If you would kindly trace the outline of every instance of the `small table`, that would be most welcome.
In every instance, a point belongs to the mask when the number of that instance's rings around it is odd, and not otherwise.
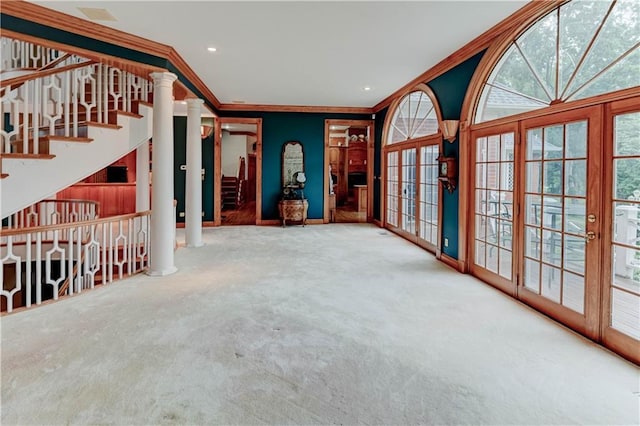
[[[305,199],[288,199],[284,200],[280,200],[278,206],[280,218],[282,221],[282,226],[285,227],[288,221],[301,222],[304,227],[306,225],[308,206],[308,201]]]

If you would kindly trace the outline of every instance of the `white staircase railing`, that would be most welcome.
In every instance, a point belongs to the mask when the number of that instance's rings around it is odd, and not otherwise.
[[[116,280],[141,272],[148,267],[150,211],[88,221],[10,230],[4,230],[0,236],[0,258],[2,265],[0,272],[0,301],[7,313],[18,307],[29,307],[40,304],[49,299],[57,300],[60,296],[76,294],[100,284],[108,284]]]
[[[89,200],[57,199],[47,199],[34,204],[20,211],[15,213],[7,218],[7,225],[2,229],[4,230],[53,225],[94,220],[99,217],[99,202]]]
[[[66,52],[32,43],[27,41],[13,39],[6,37],[0,37],[0,68],[3,74],[17,71],[32,70],[30,71],[41,69],[54,62],[66,55]]]
[[[40,154],[39,138],[46,136],[85,137],[82,131],[82,123],[90,122],[110,124],[109,112],[116,110],[135,113],[135,101],[149,102],[153,84],[147,79],[108,65],[92,63],[87,66],[80,63],[2,81],[2,90],[0,98],[0,117],[9,112],[9,126],[2,120],[0,153]],[[12,147],[12,143],[18,140],[26,141],[19,145]]]

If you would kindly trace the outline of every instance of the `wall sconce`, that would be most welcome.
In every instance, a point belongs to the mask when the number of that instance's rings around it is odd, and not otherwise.
[[[459,120],[443,120],[441,124],[440,129],[444,138],[451,143],[455,140],[458,129],[459,124]]]
[[[208,137],[212,134],[213,128],[213,126],[203,125],[201,125],[201,138],[204,139]]]

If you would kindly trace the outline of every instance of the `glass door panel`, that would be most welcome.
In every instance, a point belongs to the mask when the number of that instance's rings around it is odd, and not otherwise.
[[[581,314],[585,312],[585,286],[587,183],[587,136],[588,120],[528,129],[526,135],[524,216],[524,269],[523,284],[525,288],[554,302]]]
[[[613,154],[612,207],[611,280],[610,287],[609,326],[632,339],[640,340],[640,112],[615,115],[613,126]]]
[[[399,166],[398,162],[399,160],[398,151],[392,151],[387,153],[386,172],[387,187],[386,190],[386,223],[397,228],[398,225],[398,201],[399,179]]]
[[[514,131],[476,138],[475,191],[474,237],[474,265],[509,281],[513,280],[513,225],[514,151]]]
[[[420,159],[419,208],[419,238],[434,248],[437,247],[438,241],[438,164],[437,160],[439,147],[436,143],[435,145],[420,146]]]
[[[416,235],[416,148],[402,149],[402,171],[401,175],[402,179],[401,184],[401,223],[400,228],[410,234]]]

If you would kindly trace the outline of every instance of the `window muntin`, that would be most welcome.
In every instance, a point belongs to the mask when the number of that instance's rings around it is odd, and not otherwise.
[[[576,100],[640,85],[640,3],[635,0],[601,1],[574,0],[555,9],[539,20],[515,40],[502,56],[486,81],[481,94],[474,121],[478,123],[542,108],[554,103]]]
[[[389,132],[387,140],[387,144],[392,144],[433,134],[438,133],[438,121],[435,108],[428,94],[421,90],[417,90],[410,93],[403,98],[398,105],[390,123]]]

